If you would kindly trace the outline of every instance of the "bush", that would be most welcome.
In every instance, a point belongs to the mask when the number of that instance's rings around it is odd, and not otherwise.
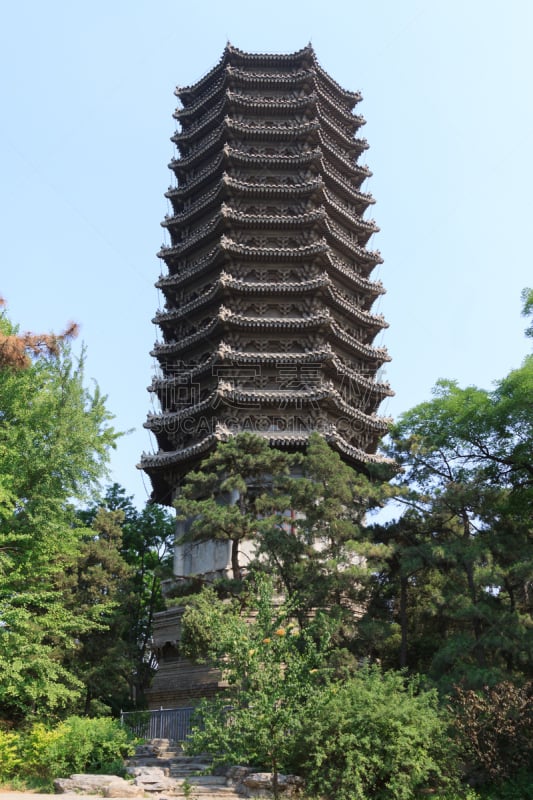
[[[4,781],[15,776],[19,768],[23,762],[20,750],[20,738],[18,734],[7,732],[0,730],[0,780]]]
[[[530,800],[533,796],[533,773],[531,772],[522,770],[509,779],[500,783],[486,786],[479,790],[479,796],[480,800]]]
[[[49,729],[41,723],[35,723],[23,741],[25,774],[46,781],[80,772],[117,774],[122,771],[124,758],[133,753],[134,747],[132,738],[119,722],[110,718],[92,718],[70,717],[53,729]]]
[[[419,791],[436,792],[453,784],[450,754],[450,741],[447,734],[447,721],[439,709],[437,695],[432,691],[421,691],[414,681],[407,682],[402,673],[382,673],[376,668],[365,668],[345,682],[332,683],[316,694],[308,706],[305,733],[300,745],[300,759],[309,789],[318,795],[339,800],[411,800]]]

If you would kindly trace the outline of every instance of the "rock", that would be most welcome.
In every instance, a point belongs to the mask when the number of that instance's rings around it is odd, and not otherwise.
[[[166,768],[150,766],[130,766],[126,768],[126,772],[136,778],[145,778],[149,781],[152,780],[156,781],[168,776],[168,771]]]
[[[67,778],[61,778],[54,780],[54,788],[56,793],[98,794],[107,797],[138,797],[142,796],[143,792],[142,788],[131,782],[114,775],[102,775],[74,774]]]
[[[176,783],[173,779],[168,777],[168,773],[163,768],[157,767],[131,767],[127,769],[129,773],[135,775],[134,784],[143,790],[143,792],[158,793],[171,791],[176,788]]]
[[[136,753],[141,757],[157,757],[168,750],[173,748],[173,745],[169,739],[152,739],[148,742],[137,746]]]
[[[273,777],[272,773],[266,773],[250,772],[243,776],[236,787],[236,790],[248,797],[264,797],[271,798],[273,791]],[[278,790],[287,797],[292,797],[300,793],[304,786],[304,781],[299,776],[278,774]]]
[[[229,768],[224,772],[226,776],[228,785],[242,783],[243,779],[248,775],[254,772],[253,768],[244,766],[237,765]]]
[[[121,797],[141,797],[145,794],[142,788],[129,781],[119,778],[118,778],[103,788],[103,796],[107,798]]]

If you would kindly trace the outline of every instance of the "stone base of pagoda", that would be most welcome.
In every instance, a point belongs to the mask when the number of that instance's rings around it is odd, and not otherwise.
[[[220,579],[233,577],[231,565],[231,551],[232,545],[231,541],[208,540],[204,542],[176,544],[174,554],[174,582],[181,582],[188,581],[195,577],[199,577],[206,581],[214,581]],[[242,567],[246,570],[246,565],[254,555],[255,547],[252,542],[241,542],[239,548],[239,561]]]

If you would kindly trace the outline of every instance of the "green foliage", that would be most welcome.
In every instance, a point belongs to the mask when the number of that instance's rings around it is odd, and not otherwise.
[[[368,583],[383,552],[377,544],[368,545],[364,527],[364,518],[369,509],[382,505],[393,492],[387,483],[372,480],[348,467],[319,434],[310,435],[306,454],[294,456],[270,448],[264,438],[250,434],[241,434],[218,446],[217,450],[203,462],[199,470],[187,476],[181,498],[177,501],[178,517],[190,526],[181,541],[200,541],[214,539],[231,541],[234,589],[242,590],[242,580],[250,569],[261,570],[274,577],[277,586],[289,597],[301,626],[305,626],[310,610],[327,606],[346,631],[353,626],[353,605],[366,600]],[[241,548],[246,540],[253,541],[254,547],[245,570],[242,563]],[[364,557],[372,558],[372,566],[368,567]]]
[[[12,777],[17,774],[23,763],[22,755],[20,751],[20,738],[18,734],[11,732],[0,730],[0,782]]]
[[[87,772],[97,774],[114,773],[123,769],[123,759],[133,753],[134,748],[126,730],[120,726],[119,722],[110,718],[90,719],[78,717],[70,717],[50,731],[41,722],[34,725],[24,740],[25,760],[25,768],[29,774],[42,779],[50,780],[56,777],[63,777],[73,773]]]
[[[82,530],[76,520],[74,502],[87,496],[105,470],[110,446],[114,446],[117,435],[109,425],[110,416],[105,407],[105,400],[96,389],[91,395],[84,385],[83,357],[76,364],[67,345],[62,344],[57,355],[36,358],[25,370],[0,369],[0,675],[0,716],[18,721],[30,714],[62,713],[73,706],[81,687],[77,678],[65,665],[65,658],[77,649],[77,636],[90,628],[93,623],[81,614],[75,617],[67,610],[59,584],[65,571],[75,563]],[[5,333],[10,323],[2,316],[0,326]]]
[[[354,636],[354,608],[367,600],[369,582],[385,552],[383,547],[369,543],[365,526],[365,516],[370,509],[381,506],[393,491],[387,483],[372,480],[349,467],[321,436],[315,433],[310,436],[307,449],[299,465],[299,475],[285,482],[286,505],[274,523],[260,528],[258,568],[278,576],[283,591],[290,596],[302,626],[313,608],[328,608],[328,614],[335,617],[345,640]],[[270,497],[259,506],[260,511],[269,510]],[[285,511],[290,507],[290,519]]]
[[[73,773],[87,772],[95,774],[120,774],[123,770],[123,759],[134,752],[134,740],[118,721],[109,718],[91,719],[72,716],[53,728],[39,722],[35,723],[27,730],[16,733],[0,732],[0,779],[5,782],[19,778],[28,781],[35,781],[49,786],[54,778],[67,776]]]
[[[521,295],[522,301],[523,302],[522,315],[525,317],[533,317],[533,290],[530,288],[524,288]],[[533,318],[525,332],[526,336],[533,337]]]
[[[530,508],[533,502],[533,416],[530,409],[533,392],[533,357],[528,357],[520,368],[511,372],[489,392],[473,387],[462,389],[452,382],[440,381],[433,399],[404,414],[392,431],[392,453],[403,467],[405,514],[399,521],[373,532],[376,539],[390,548],[381,578],[388,607],[395,609],[395,618],[389,619],[402,630],[398,663],[429,674],[447,691],[458,682],[477,689],[507,679],[530,678],[533,659],[533,633],[530,583],[533,564],[533,545]]]
[[[180,498],[175,502],[179,520],[193,520],[182,541],[226,540],[232,543],[231,560],[234,581],[242,579],[242,566],[239,556],[239,547],[242,542],[256,538],[259,529],[278,524],[280,515],[288,508],[288,500],[282,490],[284,480],[288,477],[291,467],[296,463],[297,457],[270,448],[268,442],[260,436],[243,433],[220,444],[217,448],[202,464],[200,469],[187,475]]]
[[[301,742],[301,764],[310,789],[321,796],[334,797],[338,800],[411,800],[419,791],[441,789],[450,782],[450,743],[447,733],[447,721],[439,711],[437,694],[433,691],[422,691],[415,681],[408,682],[401,673],[382,673],[375,667],[362,669],[346,681],[329,684],[316,693],[307,708],[307,726]]]
[[[5,654],[3,679],[0,683],[0,710],[13,719],[20,720],[29,714],[65,714],[79,711],[92,715],[118,712],[120,708],[144,707],[144,694],[154,670],[154,656],[149,652],[153,614],[163,608],[161,581],[170,571],[174,523],[170,514],[152,505],[139,512],[116,483],[108,491],[102,505],[95,502],[88,510],[75,512],[65,500],[63,516],[57,515],[49,536],[57,536],[57,540],[47,541],[47,547],[55,553],[53,561],[38,571],[35,537],[27,551],[12,549],[11,566],[20,563],[20,580],[15,583],[16,573],[12,572],[6,586],[17,587],[16,592],[10,592],[4,605],[0,588],[0,610],[4,626],[0,628],[0,665]]]
[[[126,611],[129,622],[124,639],[128,649],[130,664],[130,704],[141,708],[145,703],[145,693],[149,686],[157,665],[152,648],[152,635],[154,614],[164,609],[165,605],[162,592],[162,582],[172,576],[173,555],[176,523],[175,516],[162,507],[148,503],[141,511],[136,511],[133,519],[127,519],[123,529],[122,555],[133,571],[130,594]]]
[[[183,618],[183,640],[185,653],[190,656],[206,656],[219,669],[228,686],[215,701],[204,702],[200,708],[201,724],[196,728],[186,747],[193,752],[210,752],[218,764],[247,763],[273,771],[275,783],[279,771],[294,766],[294,744],[304,723],[302,712],[316,685],[324,679],[329,641],[328,624],[320,617],[305,631],[301,631],[292,618],[290,607],[275,602],[270,584],[260,577],[258,585],[258,595],[248,618],[246,611],[216,600],[213,590],[205,590],[186,611]]]
[[[478,790],[479,794],[475,797],[481,800],[530,800],[533,796],[533,772],[528,770],[518,772],[507,780],[483,787]]]
[[[200,705],[199,723],[186,747],[192,752],[210,752],[217,763],[245,763],[274,772],[274,791],[279,770],[296,772],[307,778],[310,791],[341,800],[394,798],[410,800],[420,788],[441,788],[450,782],[448,771],[449,739],[446,732],[447,721],[439,712],[436,692],[423,692],[415,682],[407,682],[401,673],[382,674],[377,668],[361,669],[352,677],[337,679],[331,663],[332,647],[329,623],[319,615],[302,631],[295,623],[289,606],[275,605],[270,586],[260,580],[256,614],[246,618],[246,612],[217,600],[213,590],[204,591],[184,614],[183,623],[185,652],[190,656],[205,656],[218,666],[228,685],[219,698]]]
[[[145,694],[156,667],[155,656],[151,649],[151,639],[154,614],[165,607],[162,592],[162,581],[172,575],[173,546],[175,530],[175,518],[166,509],[150,504],[139,511],[120,485],[115,483],[108,488],[102,501],[79,513],[80,519],[94,527],[102,513],[116,520],[121,529],[114,534],[115,553],[107,571],[110,584],[107,597],[114,600],[115,606],[107,635],[94,647],[88,648],[102,661],[100,669],[102,679],[94,685],[93,696],[101,699],[117,713],[119,709],[142,708],[145,704]],[[113,561],[118,565],[113,570]]]
[[[22,369],[0,369],[0,675],[0,716],[19,723],[29,716],[60,717],[81,709],[89,713],[141,703],[154,666],[149,647],[153,614],[162,608],[161,580],[169,569],[173,524],[169,514],[152,506],[138,513],[120,487],[112,487],[105,501],[108,511],[100,510],[94,502],[100,479],[105,476],[109,452],[117,438],[98,387],[91,393],[84,387],[84,355],[76,362],[67,343],[56,336],[54,349],[42,350]],[[9,337],[16,331],[3,314],[0,318],[0,332]],[[81,513],[76,506],[90,499],[90,511]]]
[[[122,700],[128,696],[128,684],[124,676],[131,672],[131,664],[128,653],[123,645],[123,638],[129,629],[129,620],[124,608],[128,604],[131,591],[132,570],[121,555],[123,511],[99,508],[90,529],[86,529],[80,543],[78,556],[73,567],[65,572],[63,587],[65,603],[73,615],[81,615],[91,621],[91,628],[78,634],[76,651],[67,658],[67,664],[83,686],[80,710],[86,714],[101,713],[106,709],[118,712]]]

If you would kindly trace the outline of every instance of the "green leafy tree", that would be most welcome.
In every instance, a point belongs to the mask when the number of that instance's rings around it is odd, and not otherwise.
[[[305,778],[311,796],[334,797],[343,800],[385,799],[412,800],[421,791],[432,792],[453,785],[452,744],[447,732],[448,718],[439,709],[436,691],[424,691],[416,681],[407,681],[402,673],[381,673],[378,667],[347,671],[340,678],[333,667],[332,626],[326,616],[316,615],[304,631],[295,622],[290,605],[278,605],[268,583],[259,578],[259,597],[249,596],[250,607],[219,601],[213,589],[205,589],[184,613],[182,646],[188,657],[205,658],[217,665],[226,683],[219,697],[200,706],[198,724],[187,744],[189,752],[211,752],[216,764],[246,764],[273,772],[273,792],[277,796],[279,771],[295,773]]]
[[[17,720],[32,714],[59,712],[70,707],[79,695],[81,687],[77,677],[65,667],[65,657],[78,648],[76,637],[91,626],[90,620],[74,617],[66,608],[60,586],[62,574],[76,561],[82,531],[77,523],[73,502],[86,497],[105,472],[110,447],[114,446],[117,436],[110,425],[110,416],[98,388],[91,393],[84,387],[84,356],[76,363],[67,344],[61,343],[58,354],[37,356],[23,371],[8,367],[0,369],[0,717]],[[4,315],[0,320],[1,331],[8,336],[14,330]]]
[[[530,508],[533,500],[533,416],[530,405],[533,394],[533,356],[488,391],[472,387],[461,389],[454,382],[440,381],[430,402],[420,404],[400,418],[392,433],[392,452],[404,468],[402,479],[411,492],[403,499],[408,509],[403,520],[382,533],[395,545],[396,562],[389,564],[389,577],[395,585],[396,606],[402,608],[401,591],[404,586],[404,609],[423,609],[423,613],[404,614],[405,649],[409,637],[411,657],[405,661],[415,668],[426,669],[446,687],[459,679],[478,687],[510,677],[530,674],[533,653],[531,587],[533,568],[533,546]],[[401,539],[409,528],[411,541],[407,547]],[[417,660],[416,652],[425,652],[428,662]]]
[[[84,691],[80,710],[87,715],[97,715],[101,713],[118,712],[129,695],[129,679],[132,669],[129,650],[124,645],[130,626],[127,609],[131,602],[132,582],[132,570],[121,554],[123,512],[99,508],[90,529],[86,529],[82,537],[76,562],[65,574],[64,599],[73,616],[91,622],[90,630],[82,630],[77,637],[77,649],[68,660],[69,667],[83,685]]]
[[[289,606],[276,600],[268,581],[259,577],[257,597],[251,596],[252,604],[249,608],[219,601],[213,589],[205,589],[186,610],[183,619],[182,650],[188,657],[206,658],[220,670],[227,687],[216,699],[202,704],[199,710],[200,722],[186,746],[191,752],[210,752],[218,764],[248,763],[272,771],[274,793],[277,797],[279,771],[294,768],[295,744],[305,722],[303,710],[314,688],[326,675],[326,657],[330,647],[329,627],[324,619],[317,617],[307,631],[302,631],[295,623]]]
[[[154,614],[165,607],[161,583],[172,575],[172,565],[175,519],[167,510],[149,503],[141,510],[137,509],[123,487],[116,483],[108,487],[102,500],[79,513],[80,520],[94,527],[100,518],[114,519],[117,531],[114,537],[114,556],[110,567],[117,561],[122,564],[120,581],[112,568],[107,569],[110,586],[106,596],[114,601],[109,630],[103,637],[99,647],[89,649],[100,652],[100,661],[105,657],[108,671],[102,673],[102,688],[114,710],[145,706],[145,694],[156,667],[151,642]],[[101,561],[102,570],[106,571],[106,561]]]
[[[522,313],[523,317],[531,317],[529,324],[525,331],[525,335],[529,337],[533,337],[533,290],[530,288],[524,288],[521,296],[523,304]]]
[[[133,666],[131,673],[130,704],[136,707],[144,708],[146,703],[145,695],[157,666],[151,644],[155,612],[163,611],[166,606],[162,590],[163,582],[172,577],[172,571],[175,531],[176,523],[174,515],[160,506],[147,504],[144,508],[136,512],[135,519],[126,522],[123,529],[123,541],[122,552],[133,573],[127,613],[129,624],[126,637]]]
[[[429,555],[418,520],[414,522],[406,512],[400,519],[384,524],[373,524],[365,530],[370,539],[370,549],[375,542],[379,549],[381,560],[372,559],[373,570],[369,582],[367,598],[358,625],[358,632],[361,652],[390,669],[413,668],[423,672],[428,667],[424,655],[424,641],[420,639],[414,640],[412,629],[419,629],[419,615],[426,613],[427,607],[438,594],[434,586],[427,586],[426,575]],[[436,622],[434,618],[434,627],[430,647],[433,653]],[[416,585],[416,598],[413,590]]]

